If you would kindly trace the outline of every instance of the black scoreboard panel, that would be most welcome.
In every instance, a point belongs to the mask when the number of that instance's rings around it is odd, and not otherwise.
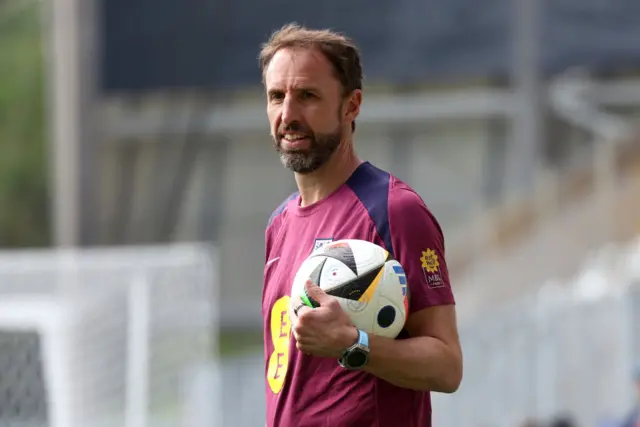
[[[168,87],[195,87],[225,89],[257,85],[261,82],[256,60],[260,46],[274,29],[293,21],[316,28],[325,27],[343,31],[356,40],[362,51],[368,81],[383,81],[389,83],[413,83],[429,79],[505,76],[510,71],[515,0],[486,0],[480,5],[474,0],[330,0],[315,1],[273,0],[263,2],[254,0],[103,0],[100,8],[102,51],[102,88],[107,91],[140,91]],[[541,66],[545,72],[552,73],[577,65],[599,69],[634,66],[640,62],[640,26],[636,23],[640,12],[640,2],[633,0],[555,0],[542,2],[541,21]]]

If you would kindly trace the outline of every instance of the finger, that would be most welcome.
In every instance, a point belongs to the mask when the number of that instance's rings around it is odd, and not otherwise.
[[[310,280],[305,282],[305,293],[308,300],[308,305],[315,308],[323,305],[327,303],[331,300],[331,297],[327,294],[317,285]],[[307,301],[304,302],[307,303]]]
[[[297,317],[299,321],[302,316],[302,318],[306,318],[307,317],[314,312],[314,309],[306,305],[307,304],[303,304],[297,308]]]
[[[292,320],[292,322],[296,323],[299,319],[300,315],[308,311],[312,311],[312,308],[308,307],[302,300],[299,300],[298,304],[294,302],[290,304],[289,309],[289,315]]]
[[[301,345],[308,345],[312,344],[315,340],[314,341],[313,335],[309,335],[308,331],[305,331],[304,328],[300,327],[301,326],[297,326],[292,329],[292,331],[293,335],[297,343]]]
[[[295,340],[297,341],[295,342],[299,342],[300,338],[300,333],[299,335],[297,326],[292,328],[292,332]]]
[[[301,298],[299,294],[294,293],[290,296],[289,309],[289,316],[293,323],[297,318],[300,313],[300,307],[306,306],[305,302]]]
[[[296,344],[296,348],[301,352],[305,354],[309,355],[308,349],[307,345],[297,342]]]
[[[292,326],[292,330],[297,341],[305,337],[305,327],[302,325],[298,324],[293,327]]]
[[[313,345],[314,341],[314,340],[304,336],[299,336],[299,337],[296,341],[296,343],[297,345],[309,347],[309,346]]]
[[[307,339],[305,340],[297,341],[296,344],[296,348],[306,354],[314,354],[317,349],[317,345],[311,340]]]

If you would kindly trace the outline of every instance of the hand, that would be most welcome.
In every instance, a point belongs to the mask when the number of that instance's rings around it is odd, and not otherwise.
[[[321,305],[314,309],[305,305],[298,310],[297,315],[291,313],[293,334],[297,342],[296,347],[305,354],[322,357],[340,358],[345,350],[356,342],[358,338],[358,332],[351,322],[348,316],[342,309],[338,301],[325,293],[322,289],[311,281],[306,281],[305,288],[308,296]],[[298,307],[302,302],[298,296],[292,298],[292,307]]]

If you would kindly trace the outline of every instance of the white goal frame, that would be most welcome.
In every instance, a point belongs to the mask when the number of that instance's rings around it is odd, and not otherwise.
[[[212,283],[208,297],[198,306],[200,313],[194,313],[194,320],[184,318],[184,321],[198,323],[195,327],[209,330],[211,357],[204,371],[217,365],[218,318],[217,257],[213,248],[206,245],[181,245],[88,249],[65,249],[29,251],[0,251],[0,278],[4,273],[19,274],[39,269],[57,271],[57,277],[50,277],[45,292],[17,295],[4,294],[0,300],[0,331],[15,332],[36,332],[41,339],[40,351],[46,391],[48,427],[88,427],[80,409],[83,397],[76,385],[81,378],[73,368],[74,361],[72,337],[81,315],[77,309],[83,300],[76,291],[88,284],[78,282],[75,272],[79,269],[106,269],[113,271],[135,265],[136,274],[132,275],[127,287],[126,362],[124,427],[146,427],[151,425],[148,415],[149,379],[148,365],[150,336],[150,296],[154,286],[148,279],[148,273],[155,265],[183,267],[190,263],[203,270],[203,277]],[[181,403],[181,425],[188,426],[220,425],[219,420],[210,418],[221,418],[221,408],[204,408],[194,401]],[[218,382],[215,378],[208,391],[214,394],[207,401],[215,407],[219,401]],[[109,258],[108,266],[99,265]],[[185,396],[194,394],[185,388]],[[97,425],[110,425],[101,421]],[[198,386],[185,384],[186,388]]]

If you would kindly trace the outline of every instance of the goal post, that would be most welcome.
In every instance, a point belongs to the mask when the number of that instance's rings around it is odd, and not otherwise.
[[[0,251],[0,418],[0,425],[14,427],[192,427],[220,425],[217,367],[218,354],[217,259],[214,248],[206,245],[185,245],[20,251]]]

